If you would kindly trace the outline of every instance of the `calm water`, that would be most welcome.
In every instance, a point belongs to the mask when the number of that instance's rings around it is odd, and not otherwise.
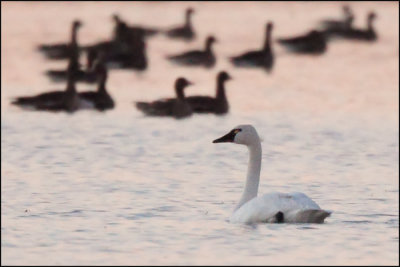
[[[2,223],[2,264],[226,264],[397,264],[399,259],[399,163],[398,84],[399,80],[398,3],[350,3],[357,17],[355,23],[361,27],[369,9],[378,13],[376,25],[380,40],[373,44],[342,42],[331,43],[326,54],[319,57],[293,56],[274,44],[277,57],[274,72],[268,75],[262,71],[233,69],[225,57],[261,46],[266,19],[275,21],[274,38],[306,32],[321,18],[339,16],[341,3],[78,3],[2,3],[2,155]],[[73,115],[23,111],[9,104],[11,97],[64,88],[63,84],[51,84],[41,72],[53,68],[65,68],[66,62],[48,62],[34,50],[37,43],[67,40],[70,21],[79,17],[85,23],[78,40],[85,44],[109,38],[112,28],[110,16],[115,11],[129,22],[163,27],[179,23],[184,9],[190,5],[197,9],[193,19],[199,38],[192,43],[170,41],[160,35],[148,41],[149,70],[140,75],[127,71],[111,71],[108,87],[118,106],[110,112],[79,111]],[[239,225],[229,223],[228,218],[241,194],[247,167],[246,147],[229,144],[212,145],[211,141],[242,123],[254,124],[263,140],[263,162],[259,193],[300,191],[310,196],[323,208],[334,212],[325,224]],[[235,78],[226,85],[232,111],[226,116],[198,115],[183,120],[146,118],[133,107],[132,102],[171,96],[174,78],[182,75],[196,83],[186,94],[214,94],[215,74],[222,69],[226,70]],[[218,58],[217,66],[211,70],[176,68],[165,61],[165,55],[203,46],[203,40],[208,33],[214,33],[220,41],[215,47]],[[94,87],[78,84],[78,91]]]

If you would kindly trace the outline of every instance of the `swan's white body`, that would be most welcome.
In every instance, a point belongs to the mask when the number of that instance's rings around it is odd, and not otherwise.
[[[250,156],[247,177],[244,191],[240,200],[231,216],[230,221],[237,223],[250,223],[267,222],[272,223],[277,222],[300,223],[322,223],[326,217],[331,213],[323,210],[311,199],[302,193],[296,192],[287,194],[278,192],[270,193],[257,197],[260,177],[261,163],[261,146],[260,139],[254,127],[250,125],[240,125],[226,135],[214,141],[214,143],[223,142],[233,142],[239,144],[243,144],[248,147]]]
[[[296,192],[287,194],[287,193],[272,192],[252,199],[233,212],[230,219],[231,222],[242,223],[267,222],[278,222],[275,216],[279,211],[283,213],[284,222],[296,223],[297,222],[307,222],[309,212],[303,212],[307,210],[320,210],[320,207],[312,200],[303,193]]]

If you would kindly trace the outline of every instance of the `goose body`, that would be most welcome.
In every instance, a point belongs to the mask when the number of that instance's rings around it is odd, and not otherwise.
[[[320,54],[325,52],[327,48],[326,38],[323,32],[313,30],[308,33],[304,35],[291,38],[282,38],[278,39],[278,43],[285,47],[290,51],[295,53],[316,54]]]
[[[216,58],[212,50],[212,44],[216,41],[214,37],[210,36],[206,39],[205,51],[199,50],[189,51],[182,54],[170,56],[167,57],[167,59],[174,63],[179,65],[190,66],[200,66],[208,68],[210,68],[214,66],[216,62]]]
[[[134,28],[130,28],[115,15],[118,27],[117,26],[114,32],[114,38],[109,41],[105,41],[85,47],[85,49],[91,53],[98,54],[102,54],[104,58],[104,63],[108,68],[117,69],[132,69],[140,71],[146,70],[148,63],[146,53],[146,46],[145,37],[146,31],[143,29],[138,27]]]
[[[139,31],[143,31],[144,36],[146,37],[150,37],[155,35],[159,33],[161,30],[156,28],[146,27],[139,25],[133,25],[129,26],[127,23],[122,20],[118,14],[113,14],[113,19],[115,23],[114,34],[114,40],[118,40],[123,39],[125,34],[129,34],[133,32]]]
[[[46,111],[60,111],[73,112],[79,109],[84,108],[90,108],[91,105],[79,97],[76,91],[75,84],[75,65],[71,59],[68,68],[68,78],[67,87],[65,91],[55,91],[43,93],[35,96],[22,97],[18,97],[11,103],[23,108]]]
[[[314,201],[304,194],[298,192],[288,193],[273,192],[257,197],[260,177],[262,148],[259,137],[254,127],[250,125],[239,125],[227,134],[213,141],[213,143],[232,142],[238,144],[242,144],[248,146],[250,158],[245,186],[242,196],[239,201],[229,220],[234,223],[319,223],[323,223],[326,217],[328,217],[331,213],[320,208]]]
[[[217,75],[217,80],[216,95],[215,97],[205,96],[193,96],[185,97],[194,112],[197,113],[208,113],[223,114],[227,113],[229,109],[229,105],[226,96],[224,83],[231,78],[224,70]]]
[[[191,21],[191,17],[194,12],[195,11],[191,8],[186,9],[185,18],[185,22],[183,26],[173,27],[175,28],[170,29],[165,32],[167,37],[174,39],[181,39],[187,41],[189,41],[195,39],[195,34]]]
[[[50,78],[52,82],[64,82],[68,79],[68,74],[66,70],[47,70],[45,74]],[[76,78],[77,82],[94,83],[96,82],[96,76],[93,72],[85,70],[79,69],[76,74]]]
[[[184,88],[191,84],[190,82],[183,78],[178,78],[175,83],[175,88],[176,98],[167,98],[150,102],[136,102],[136,107],[145,114],[149,116],[168,116],[176,118],[182,118],[186,117],[191,116],[193,111],[189,104],[186,100],[184,94]]]
[[[232,57],[230,59],[233,64],[238,67],[259,67],[263,68],[268,71],[272,69],[274,61],[274,57],[271,46],[271,33],[273,25],[271,22],[267,24],[266,31],[264,46],[261,50],[251,51],[242,54],[238,56]]]
[[[373,21],[376,17],[375,13],[371,12],[370,12],[367,17],[367,28],[365,29],[361,29],[350,27],[343,29],[334,29],[328,30],[324,33],[329,37],[336,37],[353,40],[366,41],[373,41],[377,40],[378,36],[373,27]]]
[[[82,24],[79,20],[75,20],[72,24],[71,36],[71,40],[70,43],[59,44],[43,45],[38,46],[38,50],[44,54],[47,58],[55,60],[63,59],[67,59],[71,57],[76,51],[80,52],[81,48],[80,49],[77,43],[77,32],[79,28],[80,28]]]

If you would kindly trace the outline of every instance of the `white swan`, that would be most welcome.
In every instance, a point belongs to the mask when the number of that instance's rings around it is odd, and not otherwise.
[[[260,140],[256,130],[252,125],[239,125],[227,134],[218,139],[214,140],[212,143],[231,142],[248,146],[250,156],[247,177],[244,191],[240,200],[231,216],[230,221],[237,223],[257,223],[261,222],[274,223],[279,223],[283,222],[292,223],[323,223],[325,218],[329,216],[331,212],[323,210],[311,199],[302,193],[282,193],[276,192],[270,193],[257,197],[260,175],[262,150]]]

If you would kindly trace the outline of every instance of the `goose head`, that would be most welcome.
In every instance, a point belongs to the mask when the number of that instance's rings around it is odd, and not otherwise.
[[[194,13],[194,9],[192,8],[187,8],[186,11],[186,16],[188,17],[192,14]]]
[[[368,15],[368,19],[367,17],[368,22],[371,22],[377,17],[375,13],[374,12],[370,12]]]
[[[230,132],[223,136],[213,141],[213,143],[231,142],[232,143],[241,144],[249,146],[260,143],[260,139],[256,130],[252,125],[239,125],[230,131]]]
[[[121,20],[118,14],[114,14],[112,15],[112,19],[116,24],[117,22],[117,24],[121,22]]]
[[[194,84],[184,78],[181,77],[177,79],[175,83],[175,87],[178,88],[183,89],[190,85]]]
[[[206,44],[210,44],[211,45],[213,43],[217,42],[216,38],[213,36],[208,36],[206,40]]]
[[[352,14],[352,12],[349,6],[348,5],[344,5],[342,8],[343,12],[345,15],[346,16],[351,16]]]
[[[375,18],[376,18],[376,14],[374,12],[370,12],[368,15],[367,20],[367,27],[369,31],[373,31],[373,28],[372,23]]]
[[[211,49],[211,47],[213,43],[217,42],[216,38],[213,36],[208,36],[206,40],[206,44],[205,46],[207,51],[210,51]]]
[[[73,23],[73,28],[76,29],[77,29],[82,26],[82,22],[79,20],[74,20]]]
[[[184,94],[183,92],[186,87],[193,84],[194,83],[192,83],[184,78],[181,77],[177,79],[175,83],[175,90],[177,98],[183,100],[184,98]]]
[[[224,82],[233,78],[225,71],[221,71],[220,73],[219,71],[218,78],[217,76],[218,81]]]

